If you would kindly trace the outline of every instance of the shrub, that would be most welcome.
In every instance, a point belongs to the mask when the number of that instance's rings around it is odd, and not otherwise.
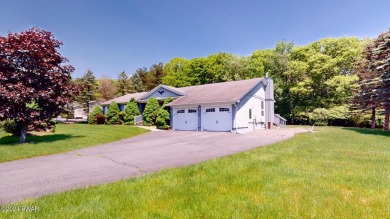
[[[95,106],[93,110],[90,114],[88,119],[88,123],[90,124],[94,124],[95,123],[95,119],[96,115],[101,114],[103,114],[103,112],[100,106]]]
[[[95,124],[104,124],[105,122],[105,115],[103,114],[97,114],[95,117]]]
[[[61,113],[60,115],[61,117],[67,119],[65,118],[70,119],[74,119],[74,113],[70,112],[68,113]]]
[[[106,119],[106,124],[112,125],[119,124],[123,124],[122,119],[121,121],[118,114],[116,115],[109,120]]]
[[[323,108],[317,108],[311,113],[309,113],[309,117],[312,122],[313,120],[313,124],[320,126],[326,126],[328,124],[328,120],[330,115],[330,113],[327,109]]]
[[[1,125],[3,130],[8,133],[9,133],[13,135],[20,135],[21,130],[21,126],[15,122],[16,121],[9,119],[7,119],[3,121]]]
[[[164,109],[160,109],[158,113],[158,116],[156,120],[156,124],[157,128],[162,129],[168,129],[170,128],[169,123],[170,125],[170,115],[168,111]]]
[[[168,129],[170,128],[169,123],[170,125],[170,118],[169,107],[165,106],[169,103],[173,101],[173,98],[170,97],[166,99],[165,100],[163,105],[158,112],[157,116],[156,123],[157,128],[162,129]]]
[[[127,103],[125,111],[124,120],[123,120],[126,125],[134,125],[134,117],[140,115],[140,111],[139,111],[137,103],[134,98],[130,98],[132,99]]]
[[[114,101],[112,101],[109,107],[105,116],[107,116],[106,117],[107,124],[117,124],[120,120],[118,116],[118,114],[120,111],[118,104]]]
[[[123,124],[125,113],[124,111],[120,111],[117,115],[118,115],[118,117],[122,124]]]
[[[143,121],[144,125],[148,126],[155,125],[156,123],[157,114],[160,107],[158,102],[157,99],[152,97],[152,98],[149,99],[146,105],[145,109],[143,113]]]

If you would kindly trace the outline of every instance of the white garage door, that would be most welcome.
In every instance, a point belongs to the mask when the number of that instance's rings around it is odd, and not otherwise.
[[[195,108],[189,108],[185,109],[174,109],[173,128],[175,130],[197,130],[198,128],[198,110]]]
[[[232,114],[231,110],[232,110],[230,106],[224,106],[220,107],[203,107],[202,110],[202,124],[203,130],[208,131],[231,131],[232,127]]]

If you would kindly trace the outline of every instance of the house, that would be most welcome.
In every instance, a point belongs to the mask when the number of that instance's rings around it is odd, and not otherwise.
[[[277,120],[277,125],[285,126],[285,119],[274,113],[274,90],[273,81],[270,77],[245,80],[234,81],[176,88],[164,85],[159,85],[152,90],[148,92],[128,94],[106,102],[102,103],[104,114],[112,101],[117,102],[121,110],[125,110],[125,106],[132,97],[137,101],[141,113],[142,113],[149,98],[154,97],[162,104],[167,97],[171,97],[175,100],[167,105],[170,107],[171,121],[170,127],[174,130],[216,131],[250,132],[259,129],[271,129]]]

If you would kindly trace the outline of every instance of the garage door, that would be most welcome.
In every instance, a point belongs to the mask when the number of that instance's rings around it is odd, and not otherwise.
[[[198,112],[196,108],[188,108],[186,109],[174,109],[173,128],[175,130],[198,130]]]
[[[230,106],[224,106],[220,107],[203,107],[202,110],[202,126],[203,130],[208,131],[231,131],[232,127],[232,114],[231,110],[232,110]]]

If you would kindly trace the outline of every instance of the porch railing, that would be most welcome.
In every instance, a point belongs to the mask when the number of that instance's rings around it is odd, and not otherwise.
[[[274,117],[274,124],[279,127],[284,127],[286,126],[286,122],[287,120],[279,115],[280,114],[275,114]]]
[[[137,115],[139,116],[135,116],[134,119],[134,125],[142,125],[143,123],[143,116],[141,115]]]

